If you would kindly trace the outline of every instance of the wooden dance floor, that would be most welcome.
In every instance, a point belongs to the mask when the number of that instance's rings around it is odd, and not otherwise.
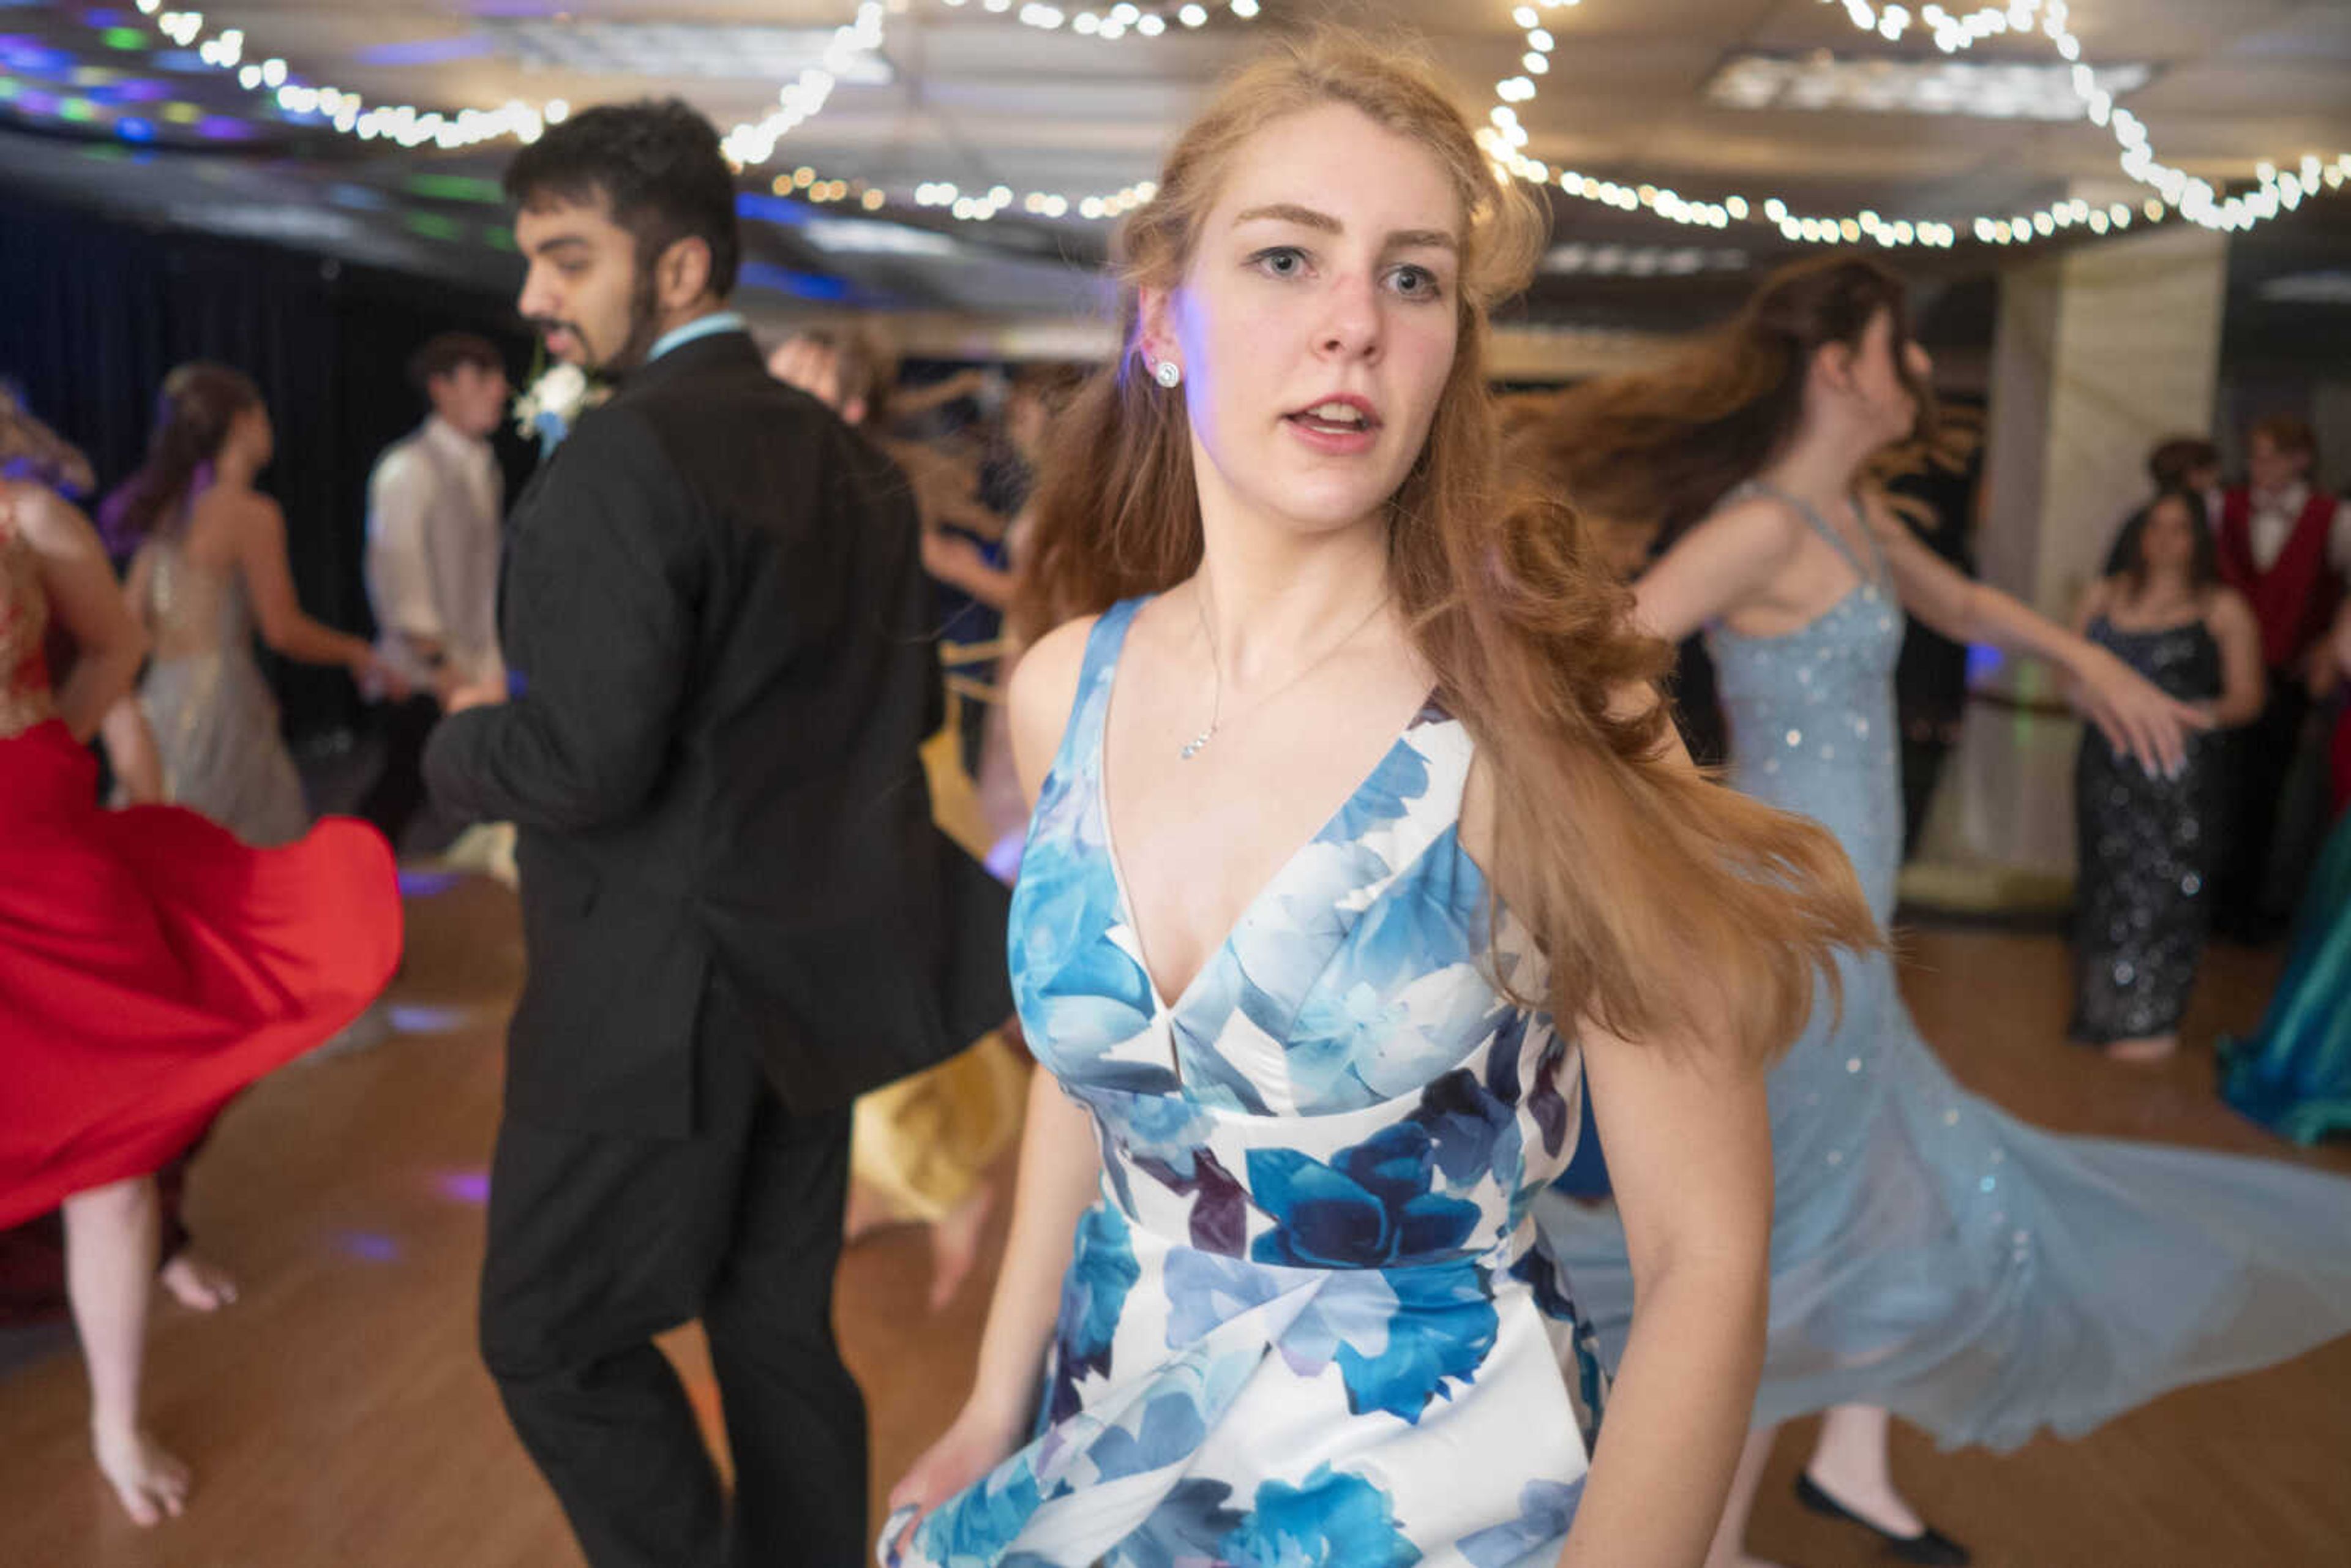
[[[149,1374],[152,1424],[198,1473],[190,1515],[146,1533],[121,1518],[87,1456],[81,1365],[61,1332],[14,1334],[0,1349],[0,1563],[11,1568],[552,1568],[579,1561],[556,1507],[514,1440],[473,1347],[472,1310],[487,1156],[499,1092],[501,1030],[522,965],[514,900],[496,883],[468,879],[413,890],[409,961],[392,996],[405,1032],[371,1051],[297,1063],[235,1105],[196,1166],[190,1213],[205,1249],[241,1276],[243,1300],[211,1318],[160,1306]],[[1943,1454],[1905,1431],[1896,1455],[1902,1483],[1929,1518],[1973,1547],[1985,1568],[2338,1568],[2351,1554],[2351,1344],[2338,1343],[2269,1373],[2176,1394],[2074,1444],[2043,1440],[2015,1455]],[[2296,1157],[2351,1172],[2351,1149],[2300,1157],[2229,1113],[2212,1095],[2211,1037],[2255,1019],[2278,959],[2222,947],[2212,954],[2181,1059],[2150,1071],[2115,1065],[2061,1043],[2069,990],[2064,952],[2055,937],[1933,930],[1911,934],[1908,990],[1925,1030],[1963,1082],[2032,1119],[2056,1127]],[[872,1408],[874,1501],[949,1416],[965,1385],[984,1307],[986,1271],[940,1316],[922,1311],[927,1261],[917,1233],[883,1233],[852,1250],[840,1277],[839,1319],[849,1358]],[[1751,1539],[1787,1568],[1830,1568],[1881,1561],[1857,1532],[1802,1514],[1788,1494],[1810,1430],[1784,1435]],[[716,1414],[706,1373],[690,1333],[674,1344],[706,1416]]]

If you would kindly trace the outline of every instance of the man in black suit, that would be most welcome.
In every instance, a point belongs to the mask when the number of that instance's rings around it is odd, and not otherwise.
[[[970,890],[933,827],[917,747],[942,711],[913,505],[888,463],[816,402],[768,377],[740,319],[724,308],[739,257],[733,181],[709,123],[676,102],[593,109],[553,128],[507,171],[528,273],[519,303],[557,358],[590,368],[615,388],[558,446],[512,515],[502,620],[512,695],[459,692],[425,758],[435,794],[472,819],[517,822],[528,977],[510,1029],[507,1101],[494,1164],[482,1301],[483,1351],[515,1424],[595,1565],[853,1564],[865,1557],[867,1442],[862,1405],[831,1332],[852,1097],[945,1055],[1004,1016],[1000,919],[981,945],[950,940],[951,906]],[[699,1316],[708,1334],[738,1482],[731,1523],[686,1396],[651,1336]]]

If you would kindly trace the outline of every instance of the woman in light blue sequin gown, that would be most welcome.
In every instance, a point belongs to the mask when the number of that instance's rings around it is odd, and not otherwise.
[[[1831,1411],[1799,1493],[1816,1511],[1862,1515],[1909,1562],[1963,1563],[1964,1551],[1923,1525],[1894,1489],[1885,1458],[1886,1411],[1922,1425],[1944,1443],[2014,1447],[2043,1427],[2074,1435],[2170,1388],[2281,1361],[2351,1329],[2351,1183],[2279,1163],[2041,1132],[1958,1088],[1911,1024],[1888,956],[1846,962],[1842,1016],[1821,1015],[1771,1075],[1776,1182],[1771,1332],[1750,1452],[1712,1562],[1742,1563],[1746,1511],[1777,1422]],[[1881,920],[1892,916],[1903,832],[1891,681],[1907,610],[1961,641],[1991,641],[2058,662],[2116,748],[2157,767],[2174,764],[2192,715],[2105,652],[1941,564],[1855,484],[1864,460],[1909,431],[1925,399],[1925,356],[1906,343],[1899,283],[1867,262],[1833,257],[1780,274],[1721,336],[1654,382],[1580,391],[1562,417],[1595,462],[1623,462],[1659,427],[1620,440],[1614,412],[1674,387],[1740,386],[1762,389],[1711,426],[1683,417],[1693,450],[1715,455],[1714,491],[1683,506],[1690,526],[1637,586],[1641,620],[1668,641],[1706,626],[1733,739],[1732,781],[1740,791],[1818,819],[1844,843]],[[1573,1294],[1608,1348],[1634,1320],[1621,1235],[1612,1208],[1548,1194],[1538,1212]],[[1710,473],[1697,461],[1660,476],[1706,486]]]
[[[1624,601],[1550,507],[1501,507],[1481,351],[1486,303],[1521,279],[1540,229],[1518,193],[1501,191],[1445,89],[1422,67],[1332,31],[1280,44],[1223,87],[1126,227],[1123,353],[1072,403],[1040,493],[1030,594],[1040,620],[1069,617],[1025,655],[1008,695],[1015,758],[1036,804],[1011,916],[1010,971],[1038,1061],[1008,1238],[969,1399],[894,1491],[883,1561],[944,1568],[1369,1568],[1685,1564],[1702,1551],[1739,1453],[1761,1343],[1770,1207],[1764,1059],[1794,1032],[1825,951],[1872,936],[1861,893],[1827,833],[1715,789],[1677,758]],[[1561,1088],[1585,1080],[1611,1146],[1645,1297],[1594,1448],[1580,1420],[1594,1405],[1528,1208],[1572,1155],[1581,1108]],[[1694,1007],[1678,960],[1696,950],[1742,983]],[[1602,962],[1590,944],[1631,895],[1642,917]]]

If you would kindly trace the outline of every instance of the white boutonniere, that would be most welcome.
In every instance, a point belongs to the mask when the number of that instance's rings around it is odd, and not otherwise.
[[[513,413],[518,433],[538,439],[543,454],[554,449],[585,411],[608,399],[611,388],[600,382],[576,364],[559,361],[547,368],[516,401]]]

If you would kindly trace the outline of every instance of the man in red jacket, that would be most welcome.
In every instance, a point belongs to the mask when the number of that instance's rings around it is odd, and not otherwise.
[[[2268,870],[2281,826],[2281,802],[2309,714],[2311,661],[2327,632],[2351,571],[2351,508],[2312,483],[2317,446],[2309,424],[2292,416],[2273,416],[2252,425],[2247,441],[2250,484],[2223,490],[2216,518],[2221,575],[2252,605],[2261,628],[2270,700],[2260,716],[2240,733],[2234,774],[2235,807],[2214,888],[2215,926],[2238,939],[2264,940],[2277,933],[2293,904],[2294,888],[2268,889]]]

